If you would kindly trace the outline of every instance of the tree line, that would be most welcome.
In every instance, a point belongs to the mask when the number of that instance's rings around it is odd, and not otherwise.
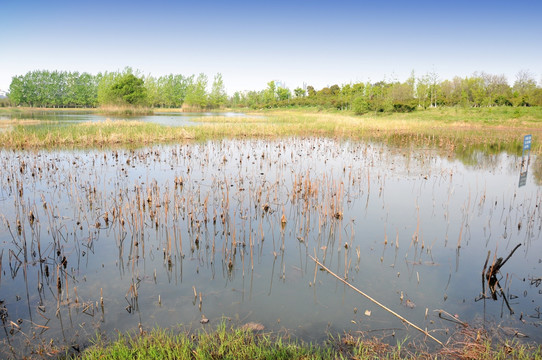
[[[95,75],[85,73],[40,70],[13,77],[9,91],[9,101],[15,106],[50,107],[94,107],[112,105],[123,105],[165,108],[210,109],[227,107],[236,108],[266,108],[292,106],[315,106],[353,111],[357,114],[372,112],[408,112],[420,108],[444,106],[484,107],[497,106],[542,106],[542,89],[529,71],[520,71],[511,86],[504,75],[494,75],[481,72],[468,77],[455,77],[451,80],[441,80],[435,72],[416,77],[414,73],[403,82],[396,81],[362,82],[328,86],[317,90],[313,86],[299,87],[292,90],[271,80],[263,90],[236,92],[228,98],[221,73],[216,74],[210,86],[208,77],[204,74],[186,76],[178,74],[173,74],[157,77],[143,75],[127,67],[123,71],[99,73]]]
[[[336,84],[317,90],[312,86],[294,88],[293,94],[288,88],[277,87],[275,82],[269,82],[266,88],[260,91],[235,92],[230,99],[231,106],[236,107],[266,108],[290,106],[320,106],[320,107],[352,110],[357,114],[362,114],[370,112],[409,112],[419,108],[443,106],[482,107],[501,106],[542,106],[542,88],[538,86],[534,77],[529,71],[521,71],[517,74],[515,83],[510,87],[504,75],[494,75],[481,72],[465,78],[455,77],[451,80],[439,80],[437,73],[430,73],[417,78],[414,73],[404,82],[395,81],[363,82],[345,84],[341,86]]]
[[[183,106],[196,109],[219,108],[225,106],[228,100],[221,73],[215,75],[209,92],[207,89],[209,80],[205,74],[186,76],[178,74],[172,74],[159,77],[145,76],[130,68],[126,68],[122,71],[99,73],[95,76],[87,73],[42,70],[29,72],[23,75],[13,77],[9,90],[9,101],[16,106],[46,107],[61,108],[111,106],[133,106],[179,108]]]

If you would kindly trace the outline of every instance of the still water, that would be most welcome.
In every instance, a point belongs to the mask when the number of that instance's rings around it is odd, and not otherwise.
[[[157,111],[150,115],[136,115],[132,116],[124,115],[115,116],[106,115],[102,115],[94,113],[76,112],[58,112],[46,111],[44,112],[38,112],[26,113],[23,115],[12,115],[10,114],[0,115],[0,126],[3,120],[9,120],[13,118],[23,118],[27,120],[36,120],[48,122],[50,127],[51,123],[58,125],[88,122],[97,122],[104,121],[108,119],[113,120],[134,120],[153,123],[166,126],[189,126],[197,124],[193,119],[204,117],[213,117],[217,116],[224,117],[243,117],[247,114],[231,112],[222,112],[218,113],[212,112],[194,113],[180,112],[176,113],[172,112],[162,112]]]
[[[99,331],[111,336],[118,330],[184,325],[192,329],[215,326],[222,321],[240,325],[251,321],[263,324],[267,331],[283,331],[303,340],[320,341],[330,334],[362,330],[391,340],[424,337],[317,267],[310,256],[315,256],[339,276],[444,342],[457,325],[438,316],[441,309],[467,323],[485,326],[502,337],[528,336],[531,341],[541,342],[542,266],[541,227],[542,187],[529,171],[524,186],[518,187],[522,159],[508,154],[490,155],[476,154],[477,161],[469,166],[431,150],[393,148],[371,143],[297,138],[280,140],[214,141],[128,150],[0,151],[0,307],[3,329],[0,340],[18,350],[31,339],[33,343],[86,344]],[[481,275],[488,257],[487,269],[499,257],[506,258],[517,245],[521,244],[496,275],[493,294]],[[3,347],[4,354],[14,354],[8,345]]]

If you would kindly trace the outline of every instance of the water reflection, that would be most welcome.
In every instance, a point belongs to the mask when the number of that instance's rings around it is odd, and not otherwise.
[[[306,340],[323,340],[327,331],[368,330],[405,336],[408,330],[399,320],[350,291],[347,287],[320,271],[309,255],[314,256],[335,273],[444,342],[451,324],[437,315],[443,310],[468,322],[486,321],[507,328],[513,328],[539,342],[540,281],[541,188],[532,181],[517,189],[518,157],[505,154],[492,155],[490,161],[469,167],[428,150],[414,151],[361,142],[339,142],[328,139],[287,139],[283,140],[222,141],[128,150],[55,151],[15,152],[2,150],[0,184],[0,313],[3,325],[2,342],[16,349],[30,337],[45,346],[52,337],[56,343],[85,344],[98,328],[103,332],[184,324],[194,328],[212,325],[224,318],[240,324],[253,321],[275,331],[286,330]],[[499,272],[498,281],[514,314],[503,312],[499,302],[478,302],[483,262],[488,252],[507,254],[518,244],[522,245]]]
[[[520,174],[518,187],[521,187],[526,185],[528,174],[528,170],[530,162],[530,157],[529,155],[527,159],[526,159],[522,157],[520,168]]]

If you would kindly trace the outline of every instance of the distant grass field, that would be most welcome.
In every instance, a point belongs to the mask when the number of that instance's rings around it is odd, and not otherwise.
[[[133,146],[184,141],[230,138],[275,138],[295,136],[300,137],[323,137],[377,141],[396,146],[431,146],[450,152],[479,150],[494,153],[504,150],[516,154],[521,152],[524,134],[533,134],[532,153],[542,152],[542,122],[542,108],[521,108],[501,107],[496,108],[440,108],[404,113],[381,113],[356,116],[347,112],[329,111],[318,111],[314,109],[286,109],[267,110],[247,113],[248,117],[204,116],[194,119],[199,125],[183,128],[169,127],[137,121],[109,121],[57,126],[36,126],[24,120],[24,112],[19,116],[12,114],[11,122],[0,123],[0,146],[8,149],[34,148],[116,146]]]

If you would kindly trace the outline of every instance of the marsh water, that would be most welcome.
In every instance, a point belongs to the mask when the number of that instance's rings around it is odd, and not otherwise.
[[[201,112],[197,113],[181,112],[164,112],[156,111],[152,114],[143,116],[139,115],[103,115],[92,112],[85,112],[81,111],[77,112],[63,111],[36,111],[22,114],[8,114],[0,115],[0,126],[3,120],[10,120],[16,118],[20,118],[28,120],[37,120],[42,122],[48,126],[55,125],[63,125],[87,122],[95,122],[104,121],[108,119],[113,121],[124,120],[134,120],[152,123],[167,126],[189,126],[197,124],[194,119],[205,117],[213,117],[217,116],[224,117],[242,117],[247,116],[243,113],[229,112]]]
[[[373,143],[314,138],[274,140],[227,140],[152,147],[132,150],[0,151],[0,305],[3,329],[0,334],[3,356],[11,356],[29,344],[88,344],[98,331],[114,338],[117,331],[183,326],[187,329],[212,328],[223,321],[237,326],[252,322],[265,325],[265,331],[284,332],[302,340],[315,341],[346,331],[363,331],[389,340],[424,339],[423,335],[332,277],[311,259],[312,255],[342,278],[444,342],[458,325],[444,313],[463,322],[484,326],[503,337],[527,337],[541,343],[542,265],[542,188],[519,156],[474,154],[470,166],[432,149],[395,148]],[[482,275],[500,257],[505,258],[520,245],[495,275],[491,286]],[[539,160],[531,155],[530,166]],[[520,172],[525,180],[519,187]]]

